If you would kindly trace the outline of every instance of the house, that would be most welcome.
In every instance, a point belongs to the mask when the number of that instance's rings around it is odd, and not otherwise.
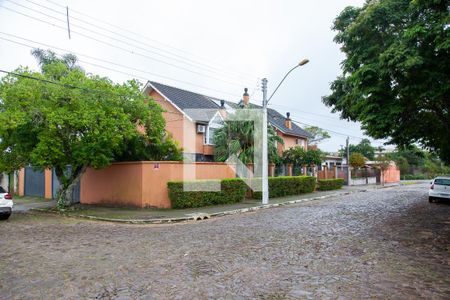
[[[166,121],[166,130],[183,148],[184,157],[192,161],[213,161],[214,147],[213,142],[214,130],[222,126],[223,118],[227,113],[231,112],[240,107],[257,108],[262,108],[250,102],[249,95],[246,88],[241,100],[237,102],[229,101],[196,93],[182,89],[151,81],[148,81],[143,90],[144,93],[154,99],[165,111],[163,115]],[[284,145],[278,144],[278,153],[281,155],[284,150],[296,146],[307,148],[307,141],[310,136],[310,134],[291,121],[289,112],[285,117],[275,110],[268,108],[268,122],[275,129],[277,133],[284,141]]]

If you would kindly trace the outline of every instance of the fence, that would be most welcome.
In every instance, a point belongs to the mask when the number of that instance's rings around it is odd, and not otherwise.
[[[171,204],[168,194],[167,183],[169,181],[203,179],[216,179],[235,178],[235,170],[231,167],[223,163],[195,163],[142,161],[144,162],[136,162],[116,163],[106,168],[100,170],[88,169],[81,179],[81,189],[80,202],[83,204],[95,204],[124,205],[140,207],[147,207],[170,208]]]

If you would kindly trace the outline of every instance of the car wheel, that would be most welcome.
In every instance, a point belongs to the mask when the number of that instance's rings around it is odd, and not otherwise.
[[[11,213],[7,213],[9,214],[0,214],[0,220],[6,220],[10,217]]]

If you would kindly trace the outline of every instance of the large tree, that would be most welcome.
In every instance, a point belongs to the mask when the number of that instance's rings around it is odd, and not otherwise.
[[[331,84],[332,94],[323,98],[325,104],[333,107],[333,111],[340,112],[342,118],[361,122],[364,130],[372,137],[389,139],[391,143],[403,146],[418,143],[439,154],[444,161],[450,162],[450,17],[447,0],[380,0],[374,1],[368,0],[362,8],[346,7],[335,20],[333,29],[337,31],[335,41],[341,45],[346,57],[342,64],[342,74]]]
[[[316,145],[321,142],[331,137],[329,133],[325,130],[319,127],[315,126],[307,126],[303,129],[312,135],[312,137],[308,139],[309,144],[312,145]]]
[[[177,146],[165,138],[165,123],[161,113],[162,109],[153,101],[142,94],[138,82],[132,81],[122,84],[116,84],[106,78],[87,74],[80,68],[75,66],[76,58],[67,60],[59,58],[51,52],[33,51],[41,66],[41,72],[34,72],[26,68],[19,68],[14,72],[2,78],[0,86],[0,168],[4,171],[11,171],[29,165],[42,169],[53,167],[61,184],[58,200],[58,206],[63,207],[72,201],[72,190],[87,167],[100,168],[104,167],[123,155],[133,141],[139,150],[149,146],[156,147],[158,159],[164,156],[160,151],[175,152],[172,148]],[[138,127],[145,130],[138,131]]]
[[[350,154],[357,152],[358,153],[362,154],[362,155],[370,160],[373,160],[375,155],[375,149],[371,144],[369,139],[362,139],[361,142],[355,145],[351,144],[349,146],[349,150]]]

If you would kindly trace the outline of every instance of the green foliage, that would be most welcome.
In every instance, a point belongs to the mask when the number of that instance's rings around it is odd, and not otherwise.
[[[293,147],[288,149],[283,152],[282,161],[287,164],[292,164],[297,166],[301,166],[305,165],[310,166],[316,165],[320,165],[323,159],[324,155],[322,151],[314,149],[305,150],[300,147]]]
[[[446,174],[450,173],[450,167],[445,165],[436,155],[425,150],[423,150],[415,146],[413,146],[406,148],[402,148],[395,152],[391,153],[387,155],[391,160],[395,161],[397,165],[400,168],[402,179],[404,175],[412,175],[416,174],[420,175],[422,174],[426,177],[433,177],[440,174]]]
[[[271,198],[282,197],[286,196],[299,195],[305,193],[310,193],[314,191],[316,186],[316,178],[311,176],[282,176],[278,177],[268,177],[269,189],[269,197]],[[262,199],[262,193],[260,192],[253,192],[253,199]],[[257,178],[253,180],[262,180]]]
[[[324,179],[318,180],[318,184],[317,189],[321,191],[325,191],[332,190],[341,189],[344,184],[344,179],[340,178],[336,178],[338,179]]]
[[[319,127],[315,126],[307,126],[303,129],[305,130],[311,134],[313,136],[309,139],[308,140],[309,144],[314,145],[316,145],[321,142],[331,137],[329,133],[325,130]]]
[[[259,133],[255,129],[254,122],[249,120],[253,118],[254,114],[250,109],[238,109],[235,114],[229,114],[222,127],[216,130],[215,129],[214,142],[215,146],[214,151],[214,156],[216,161],[223,162],[227,160],[231,155],[236,155],[244,164],[253,163],[255,146],[254,135]],[[279,158],[276,144],[279,143],[284,144],[284,142],[280,136],[278,136],[272,126],[268,125],[268,150],[269,162],[278,164]]]
[[[349,144],[349,150],[350,154],[354,153],[355,152],[361,153],[363,156],[370,160],[374,160],[375,148],[373,147],[372,146],[369,139],[362,139],[361,142],[356,145]]]
[[[204,190],[211,190],[220,183],[221,191],[183,191],[183,182],[179,181],[175,182],[168,182],[167,184],[169,191],[169,197],[172,204],[172,208],[187,208],[200,207],[212,205],[216,205],[236,203],[244,200],[247,189],[247,187],[244,181],[240,179],[225,179],[221,180],[203,180],[184,182],[194,188],[198,188]]]
[[[360,153],[355,152],[351,154],[349,160],[351,166],[355,168],[359,168],[364,167],[365,163],[365,159],[363,155]]]
[[[2,78],[0,85],[0,123],[0,171],[12,171],[30,164],[40,169],[54,168],[61,185],[58,206],[62,208],[72,200],[72,188],[77,182],[87,167],[102,168],[119,158],[130,143],[140,147],[151,144],[161,154],[165,140],[165,122],[161,114],[162,110],[155,102],[145,97],[140,90],[140,84],[135,81],[129,81],[123,84],[116,84],[107,78],[87,74],[80,68],[75,65],[76,57],[59,59],[51,52],[33,52],[40,60],[41,72],[34,72],[26,68],[19,68],[14,72],[23,76],[8,75]],[[137,126],[143,127],[147,133],[142,134],[137,131]],[[38,77],[41,81],[28,78],[26,76]],[[72,172],[64,172],[69,164]]]
[[[334,112],[340,112],[342,118],[361,122],[363,128],[371,137],[389,139],[391,143],[403,146],[418,143],[438,154],[444,162],[450,163],[450,103],[449,99],[450,89],[450,38],[448,1],[440,0],[428,1],[390,0],[367,1],[362,8],[348,7],[344,9],[334,22],[334,30],[338,31],[335,40],[340,45],[347,58],[342,62],[342,74],[331,85],[332,94],[323,98],[325,104],[332,107]]]

